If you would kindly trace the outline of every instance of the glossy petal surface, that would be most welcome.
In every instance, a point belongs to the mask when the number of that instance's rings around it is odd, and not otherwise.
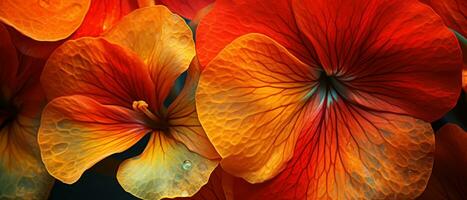
[[[103,104],[118,105],[125,107],[131,108],[133,101],[144,100],[152,103],[154,87],[147,69],[137,55],[129,50],[110,43],[101,38],[83,38],[78,40],[72,40],[59,47],[51,56],[48,61],[41,77],[41,83],[45,89],[48,100],[61,96],[80,94],[90,97]]]
[[[467,166],[467,146],[465,145],[467,142],[467,132],[455,124],[447,124],[438,131],[436,135],[436,145],[435,160],[433,168],[432,176],[431,176],[426,189],[419,199],[453,199],[458,200],[467,198],[467,171],[465,170]]]
[[[158,0],[157,2],[166,6],[172,11],[188,19],[193,19],[199,10],[203,9],[203,8],[212,3],[216,1],[214,0]]]
[[[99,161],[112,154],[124,151],[141,139],[144,135],[150,131],[143,125],[144,117],[141,113],[137,113],[133,111],[119,106],[103,105],[89,97],[77,95],[60,97],[53,100],[48,104],[44,110],[39,131],[38,137],[42,158],[50,174],[61,181],[70,184],[78,180],[82,173]]]
[[[178,141],[186,145],[188,149],[210,159],[216,159],[220,158],[218,154],[207,137],[205,132],[198,119],[195,102],[195,94],[199,80],[200,72],[198,60],[194,59],[188,71],[188,75],[182,90],[175,100],[170,105],[168,109],[168,119],[171,126],[170,131],[172,136]]]
[[[328,76],[336,77],[342,86],[338,93],[349,100],[376,110],[390,110],[397,113],[407,114],[428,121],[432,121],[439,118],[454,106],[458,97],[462,59],[460,49],[454,34],[447,29],[440,18],[428,7],[416,1],[397,0],[393,1],[374,1],[368,0],[346,1],[340,0],[322,1],[298,0],[293,3],[293,7],[297,22],[300,29],[315,48],[321,65]]]
[[[113,28],[104,37],[112,42],[128,48],[136,52],[148,67],[153,81],[156,88],[156,101],[153,106],[157,109],[162,105],[174,82],[180,74],[187,70],[195,54],[194,44],[191,31],[182,18],[172,13],[165,6],[152,6],[139,9],[126,16]]]
[[[312,89],[313,85],[312,80],[317,80],[318,72],[309,70],[307,66],[294,57],[283,47],[264,35],[254,34],[248,34],[237,39],[223,50],[207,67],[202,73],[196,98],[199,117],[211,141],[223,159],[220,164],[226,171],[242,177],[251,182],[261,182],[271,178],[276,175],[284,168],[286,163],[292,156],[296,139],[304,125],[303,119],[307,113],[303,110],[305,99]]]
[[[424,190],[430,174],[433,160],[434,136],[430,124],[408,116],[368,109],[343,98],[339,93],[342,89],[335,79],[328,76],[322,71],[301,62],[284,48],[266,36],[255,34],[250,34],[239,38],[226,47],[205,69],[201,76],[196,98],[200,120],[214,146],[223,158],[221,165],[225,170],[250,182],[265,182],[249,192],[247,199],[272,199],[279,197],[286,199],[354,199],[415,198]]]
[[[25,35],[39,41],[55,41],[63,39],[71,35],[80,25],[83,21],[90,6],[90,0],[60,0],[46,1],[42,0],[36,1],[6,0],[0,1],[0,20],[16,29]]]
[[[289,0],[276,0],[272,1],[252,0],[240,0],[236,1],[228,0],[217,0],[213,9],[200,23],[197,30],[197,52],[201,65],[204,67],[228,44],[239,36],[249,33],[262,33],[272,38],[288,49],[291,53],[304,62],[312,64],[317,60],[315,55],[313,47],[306,44],[307,41],[302,40],[303,36],[298,29]]]
[[[168,137],[160,132],[153,132],[144,152],[139,156],[127,160],[122,163],[118,170],[117,177],[119,182],[126,191],[140,198],[147,199],[157,199],[179,197],[186,197],[195,194],[201,187],[207,183],[211,173],[216,167],[218,162],[210,160],[190,151],[182,144]]]

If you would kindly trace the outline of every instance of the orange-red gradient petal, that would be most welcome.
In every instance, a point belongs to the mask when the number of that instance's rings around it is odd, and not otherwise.
[[[170,105],[168,109],[168,118],[170,126],[170,133],[176,140],[184,144],[190,150],[210,159],[217,159],[221,157],[219,155],[212,145],[198,119],[195,103],[195,94],[199,80],[200,72],[198,59],[194,58],[188,72],[183,89],[174,101]]]
[[[342,85],[339,93],[350,100],[373,109],[406,114],[428,121],[436,120],[449,110],[454,107],[458,97],[461,84],[461,71],[462,61],[461,52],[455,35],[446,28],[440,18],[428,7],[416,1],[397,0],[391,1],[382,1],[360,0],[355,1],[333,0],[298,0],[293,3],[294,12],[299,27],[316,49],[321,65],[328,76],[335,77]]]
[[[119,182],[126,191],[142,199],[156,199],[180,197],[186,197],[194,195],[201,187],[207,183],[211,173],[216,167],[219,162],[210,160],[190,151],[186,146],[170,138],[162,132],[153,132],[149,141],[143,153],[137,157],[131,158],[123,162],[120,166],[117,173],[117,178]]]
[[[176,200],[234,200],[234,186],[236,178],[228,174],[219,166],[212,172],[212,173],[207,184],[202,187],[196,194],[191,197],[181,198],[176,198]]]
[[[425,191],[420,197],[419,199],[447,199],[458,200],[465,199],[467,188],[467,171],[465,170],[467,167],[467,132],[457,125],[453,124],[447,124],[440,129],[435,136],[436,142],[435,160],[434,162],[433,171]]]
[[[83,22],[80,26],[71,36],[65,39],[75,39],[87,36],[99,36],[118,22],[121,18],[129,13],[133,10],[138,8],[138,6],[134,0],[98,0],[96,1],[92,1],[89,9]],[[38,58],[47,58],[58,46],[64,42],[63,40],[54,42],[37,41],[23,35],[14,30],[13,39],[16,47],[24,54]]]
[[[90,0],[68,0],[38,1],[5,0],[4,0],[0,1],[0,21],[1,21],[13,27],[25,35],[39,41],[55,41],[63,39],[69,36],[81,25],[90,6]]]
[[[461,0],[419,0],[422,2],[430,6],[443,20],[446,25],[450,28],[460,33],[465,37],[467,37],[467,1]]]
[[[99,161],[112,154],[121,152],[129,148],[142,138],[147,133],[151,131],[144,126],[144,116],[131,110],[119,106],[103,105],[89,97],[77,95],[60,97],[53,100],[47,105],[42,114],[41,124],[38,135],[38,140],[43,161],[49,173],[56,178],[65,183],[71,184],[78,180],[82,173]]]
[[[296,140],[305,122],[305,117],[311,113],[305,110],[306,97],[311,93],[319,72],[314,71],[294,57],[283,47],[266,36],[258,34],[248,34],[237,39],[223,50],[205,69],[201,76],[196,96],[197,107],[199,118],[210,140],[222,158],[221,165],[226,171],[254,183],[265,181],[275,176],[281,171],[292,156]]]
[[[168,7],[171,11],[180,15],[188,19],[193,19],[199,10],[200,10],[212,3],[216,1],[214,0],[156,0],[157,4],[162,4]]]
[[[302,63],[284,48],[264,35],[251,34],[238,38],[219,53],[202,72],[196,98],[198,111],[200,120],[215,148],[223,158],[221,165],[228,172],[244,178],[250,182],[265,182],[247,193],[249,199],[273,199],[277,197],[288,199],[381,199],[398,197],[404,199],[416,198],[424,189],[430,175],[433,160],[434,142],[434,135],[429,123],[408,116],[370,110],[349,102],[336,91],[336,81],[328,77],[322,72]]]
[[[120,22],[105,35],[105,38],[112,42],[128,48],[134,51],[144,62],[149,69],[153,81],[155,86],[156,103],[153,105],[156,110],[161,106],[179,75],[188,69],[189,65],[195,54],[194,42],[192,38],[192,32],[182,18],[172,13],[165,6],[151,6],[136,10],[123,18]]]
[[[133,101],[143,100],[147,102],[152,102],[154,97],[155,90],[147,69],[144,64],[138,56],[129,50],[114,44],[112,44],[101,38],[80,38],[82,39],[68,41],[57,49],[49,58],[41,77],[41,82],[45,90],[49,100],[61,96],[80,94],[90,97],[103,104],[118,105],[131,109]]]
[[[295,21],[291,5],[289,0],[276,0],[272,1],[254,0],[240,0],[236,1],[228,0],[217,0],[212,11],[202,19],[198,26],[196,40],[198,57],[203,68],[228,44],[239,36],[249,33],[262,33],[272,38],[285,47],[300,60],[309,64],[313,64],[317,61],[313,47],[305,43]]]

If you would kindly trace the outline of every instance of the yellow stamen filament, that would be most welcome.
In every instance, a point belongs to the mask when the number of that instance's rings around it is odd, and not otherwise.
[[[133,110],[142,112],[143,113],[152,120],[155,121],[159,121],[159,118],[155,115],[148,109],[148,105],[145,101],[141,100],[137,101],[133,101],[133,102],[132,106]]]

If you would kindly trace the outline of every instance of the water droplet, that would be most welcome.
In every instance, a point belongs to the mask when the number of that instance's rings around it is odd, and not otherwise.
[[[192,168],[192,164],[191,161],[187,160],[185,160],[182,164],[182,169],[186,170],[190,170]]]

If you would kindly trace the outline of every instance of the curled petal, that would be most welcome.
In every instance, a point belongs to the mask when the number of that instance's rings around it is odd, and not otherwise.
[[[428,5],[442,18],[444,23],[450,28],[460,33],[465,37],[467,37],[467,2],[462,0],[422,0],[420,1]]]
[[[186,197],[191,196],[197,192],[201,187],[207,183],[211,173],[216,167],[218,162],[207,159],[195,153],[190,151],[182,144],[174,140],[169,138],[161,132],[153,132],[151,137],[143,153],[137,157],[129,159],[123,162],[118,169],[117,178],[119,182],[126,191],[142,199],[156,199],[180,197]]]
[[[304,119],[308,113],[303,110],[307,96],[311,92],[314,85],[312,81],[317,79],[318,72],[298,60],[283,47],[268,37],[258,34],[249,34],[239,38],[226,47],[205,69],[201,76],[196,97],[198,114],[201,122],[209,138],[222,158],[221,165],[228,172],[254,183],[267,180],[278,174],[285,166],[288,160],[292,157],[296,139],[304,124]]]
[[[42,0],[38,1],[5,0],[4,0],[0,2],[0,20],[16,29],[23,34],[35,40],[42,41],[55,41],[63,39],[69,36],[81,25],[90,6],[91,0],[56,0],[51,2]]]
[[[184,20],[180,17],[172,13],[165,6],[151,6],[136,10],[123,18],[120,22],[105,35],[105,38],[112,42],[128,48],[134,51],[147,65],[156,88],[156,103],[153,105],[156,109],[162,106],[175,81],[181,73],[187,70],[195,54],[194,43],[192,37],[192,33]]]
[[[49,100],[61,96],[81,94],[92,98],[103,104],[118,105],[129,108],[131,108],[133,101],[143,100],[147,102],[152,102],[154,97],[154,86],[152,82],[147,69],[137,55],[129,50],[108,42],[101,38],[83,38],[76,40],[70,40],[56,50],[49,59],[45,67],[41,77],[41,82],[45,90]]]
[[[96,101],[86,96],[75,95],[73,96],[59,97],[51,101],[44,110],[38,135],[38,140],[43,161],[49,173],[56,178],[65,183],[71,184],[77,181],[83,172],[99,161],[112,154],[121,152],[129,148],[142,138],[142,137],[151,130],[144,126],[144,116],[131,110],[119,106],[103,105]]]

